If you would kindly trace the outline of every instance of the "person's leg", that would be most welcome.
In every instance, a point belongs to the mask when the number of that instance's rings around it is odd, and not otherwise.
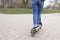
[[[43,3],[38,5],[38,23],[42,25],[41,22],[41,15],[44,3],[43,1]]]
[[[33,21],[34,27],[37,27],[38,25],[38,6],[36,1],[34,2],[33,0],[32,4],[33,14]]]

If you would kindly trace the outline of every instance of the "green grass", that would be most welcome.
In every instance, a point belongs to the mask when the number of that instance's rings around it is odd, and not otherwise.
[[[32,9],[22,8],[0,8],[0,12],[6,14],[32,14]],[[60,13],[60,10],[47,10],[43,9],[42,13],[44,14],[51,13]]]
[[[32,13],[32,10],[31,9],[19,8],[0,8],[0,12],[2,13],[11,14],[28,14]]]
[[[60,13],[60,10],[48,10],[44,9],[42,13],[46,14],[45,13],[47,14],[48,13]]]

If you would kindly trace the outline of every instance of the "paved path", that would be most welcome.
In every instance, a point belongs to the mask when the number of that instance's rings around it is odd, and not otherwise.
[[[41,30],[37,33],[35,37],[31,37],[30,35],[30,31],[33,26],[32,18],[32,14],[13,14],[15,15],[11,14],[10,15],[8,14],[0,14],[0,40],[60,40],[60,14],[58,13],[54,13],[56,14],[42,14],[42,20],[43,26]]]

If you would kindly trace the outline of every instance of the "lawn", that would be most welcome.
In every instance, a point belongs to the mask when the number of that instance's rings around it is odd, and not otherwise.
[[[22,8],[0,8],[0,12],[6,14],[32,14],[32,9]],[[60,10],[49,10],[43,9],[42,13],[44,14],[51,13],[60,13]]]

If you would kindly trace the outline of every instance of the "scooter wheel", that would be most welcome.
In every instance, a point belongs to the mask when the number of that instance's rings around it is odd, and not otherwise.
[[[36,33],[36,29],[32,29],[31,32],[31,36],[34,37]]]

